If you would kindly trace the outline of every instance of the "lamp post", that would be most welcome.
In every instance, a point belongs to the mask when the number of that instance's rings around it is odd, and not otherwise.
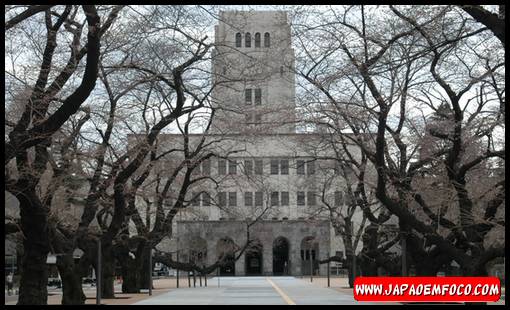
[[[98,241],[98,254],[97,258],[98,262],[97,264],[96,279],[97,284],[96,287],[96,304],[99,305],[101,304],[101,279],[102,275],[101,268],[101,239],[99,236]]]
[[[149,296],[153,296],[152,295],[153,277],[152,276],[153,271],[152,264],[152,255],[153,251],[151,247],[150,251],[149,256]]]

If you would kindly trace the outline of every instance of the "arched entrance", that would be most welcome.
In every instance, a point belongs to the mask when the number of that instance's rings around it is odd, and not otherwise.
[[[273,275],[289,275],[289,243],[287,239],[283,237],[279,237],[274,240],[273,245]]]
[[[318,262],[319,254],[319,248],[318,243],[315,239],[315,237],[309,236],[302,239],[301,246],[301,256],[302,266],[301,264],[302,275],[310,275],[312,270],[316,275],[316,271],[319,266]]]
[[[260,241],[256,240],[247,248],[245,253],[246,275],[262,275],[262,251],[263,247]]]
[[[189,261],[195,264],[200,266],[204,266],[206,265],[207,257],[207,241],[204,239],[199,237],[195,237],[189,241]]]
[[[220,266],[220,276],[235,276],[235,256],[234,254],[237,247],[231,238],[226,237],[221,239],[217,243],[217,256],[218,260],[225,262]]]

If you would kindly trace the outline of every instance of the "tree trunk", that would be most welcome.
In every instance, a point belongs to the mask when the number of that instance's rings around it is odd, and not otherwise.
[[[17,305],[42,305],[47,304],[47,293],[48,276],[47,255],[49,251],[49,239],[47,225],[47,214],[42,205],[35,196],[35,191],[28,191],[16,196],[20,203],[20,211],[22,231],[25,237],[23,243],[24,249],[24,253],[22,261],[22,268],[20,284],[20,292]]]
[[[123,274],[122,277],[122,293],[140,293],[140,288],[138,274],[139,276],[139,271],[137,267],[136,261],[129,257],[128,257],[124,263],[122,263]]]
[[[103,245],[102,248],[101,274],[101,280],[102,280],[101,284],[102,298],[111,299],[115,298],[114,289],[115,260],[113,253],[112,246]]]
[[[70,255],[63,256],[57,256],[57,266],[62,282],[63,293],[62,298],[62,305],[71,305],[84,304],[86,299],[82,286],[82,276],[80,272],[78,272],[74,262],[74,258]]]
[[[140,282],[140,287],[143,289],[149,289],[150,281],[150,276],[149,272],[153,269],[149,266],[150,260],[149,258],[150,254],[150,246],[144,244],[143,248],[139,253],[141,261],[139,267],[140,267],[138,270]]]

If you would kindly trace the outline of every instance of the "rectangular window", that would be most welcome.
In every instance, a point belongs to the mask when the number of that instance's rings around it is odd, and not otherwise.
[[[305,193],[301,191],[298,191],[297,194],[297,205],[300,206],[304,206],[305,204]]]
[[[260,175],[264,174],[263,173],[263,160],[255,160],[255,174]]]
[[[192,192],[191,195],[191,206],[200,206],[199,196],[201,196],[196,193],[197,192]]]
[[[218,192],[218,203],[220,207],[225,207],[226,205],[226,192]]]
[[[211,198],[209,193],[208,192],[204,192],[203,194],[202,192],[202,206],[210,206],[211,202]]]
[[[297,160],[297,174],[300,175],[304,175],[305,173],[305,164],[304,160]]]
[[[230,175],[235,175],[237,172],[237,161],[235,160],[229,160],[228,173]]]
[[[261,105],[261,89],[259,88],[257,89],[255,89],[255,100],[254,100],[256,105]]]
[[[262,115],[260,114],[255,114],[254,122],[258,124],[259,124],[261,123]]]
[[[284,206],[288,206],[289,204],[289,192],[281,192],[281,205]]]
[[[226,160],[221,159],[219,160],[218,161],[218,174],[221,175],[225,175],[226,173]]]
[[[310,190],[307,194],[308,198],[308,205],[311,206],[315,206],[316,204],[316,197],[315,192],[311,191]]]
[[[262,206],[263,204],[263,192],[255,192],[255,206]]]
[[[270,162],[270,173],[273,174],[278,174],[279,162],[277,159],[272,159]]]
[[[339,191],[335,191],[334,196],[335,194],[334,198],[335,202],[335,206],[342,206],[343,204],[343,192]]]
[[[252,89],[245,89],[245,103],[247,104],[251,104],[252,102]]]
[[[244,194],[245,206],[250,207],[254,206],[253,205],[253,193],[251,192],[245,192]]]
[[[271,192],[271,206],[278,206],[279,204],[279,192]]]
[[[229,192],[229,206],[237,206],[237,192]]]
[[[283,175],[288,175],[289,173],[289,161],[286,159],[284,159],[280,161],[280,173]]]
[[[207,159],[202,162],[202,174],[205,175],[209,176],[211,173],[211,164],[210,159]]]
[[[250,160],[246,160],[244,161],[245,169],[245,174],[247,175],[251,175],[253,170],[253,162]]]
[[[308,175],[316,174],[315,173],[315,162],[313,161],[311,161],[307,163],[307,171]]]

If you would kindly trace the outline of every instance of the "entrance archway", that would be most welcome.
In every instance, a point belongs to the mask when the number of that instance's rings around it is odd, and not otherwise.
[[[245,266],[246,264],[245,271],[246,275],[262,275],[262,251],[263,247],[260,241],[256,240],[246,249],[245,256]]]
[[[279,237],[274,240],[273,245],[273,275],[289,275],[289,243],[287,239],[283,237]]]
[[[232,239],[226,237],[218,240],[216,249],[217,251],[217,259],[224,262],[220,267],[220,276],[235,276],[235,254],[236,246]]]
[[[319,263],[318,265],[319,251],[319,246],[317,241],[315,241],[315,237],[309,236],[302,239],[301,246],[301,256],[302,266],[301,264],[302,275],[310,275],[313,271],[315,275],[315,270],[318,269]]]

